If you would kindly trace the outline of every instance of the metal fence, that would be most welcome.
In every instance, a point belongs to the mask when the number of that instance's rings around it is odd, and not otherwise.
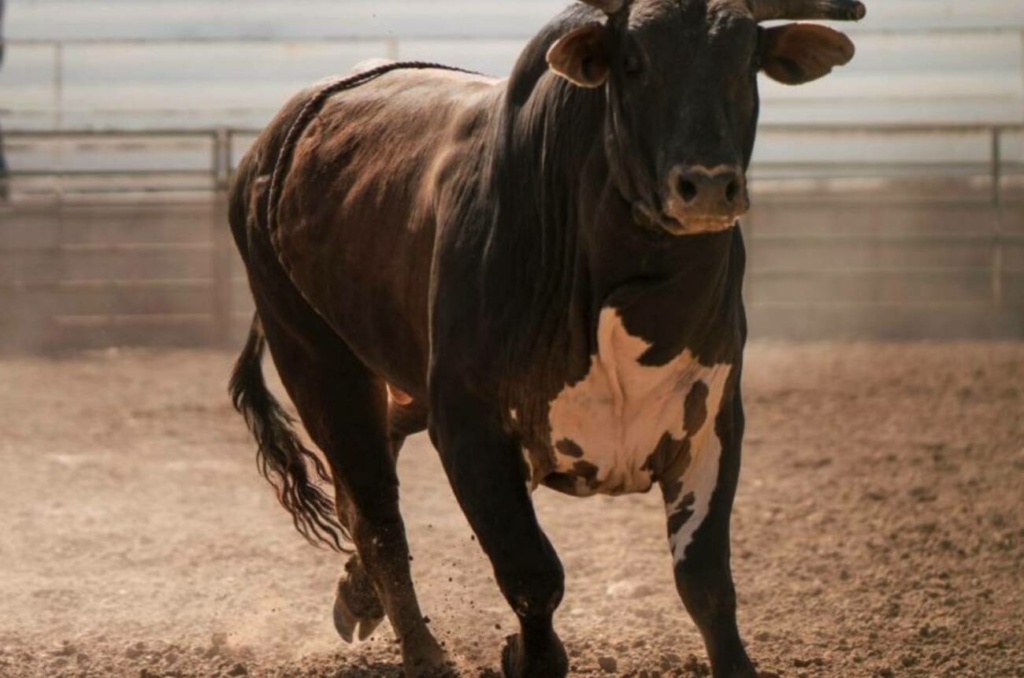
[[[1024,155],[1018,158],[1007,158],[1004,152],[1007,137],[1017,137],[1017,146],[1024,150],[1024,124],[896,125],[794,125],[764,124],[758,129],[761,137],[779,135],[812,138],[829,156],[828,147],[836,139],[915,137],[947,138],[972,136],[985,138],[988,151],[985,160],[973,159],[941,163],[908,161],[888,162],[852,162],[841,160],[833,163],[811,162],[761,161],[754,169],[754,177],[767,181],[793,181],[811,178],[822,180],[866,178],[899,179],[934,179],[946,177],[984,177],[993,207],[1003,204],[1007,183],[1015,183],[1024,173]],[[60,161],[43,169],[11,169],[10,179],[47,177],[57,181],[51,192],[55,199],[68,192],[60,186],[70,178],[104,178],[151,175],[161,177],[173,174],[206,178],[204,186],[210,190],[217,190],[234,170],[237,160],[261,130],[257,128],[239,128],[222,126],[204,129],[170,128],[138,130],[65,129],[51,130],[6,130],[3,134],[8,144],[59,143],[133,142],[143,146],[164,140],[202,143],[208,146],[208,163],[188,169],[103,169],[62,167]]]

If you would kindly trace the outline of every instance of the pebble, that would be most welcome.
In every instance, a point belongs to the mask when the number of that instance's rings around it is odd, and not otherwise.
[[[618,669],[618,661],[613,657],[603,656],[598,659],[598,664],[601,669],[607,673],[616,673]]]

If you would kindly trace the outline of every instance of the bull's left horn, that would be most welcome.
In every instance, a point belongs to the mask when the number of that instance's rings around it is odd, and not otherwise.
[[[780,19],[785,20],[817,20],[860,21],[866,14],[866,7],[862,2],[851,0],[749,0],[752,13],[757,22]]]
[[[583,0],[584,3],[596,8],[610,15],[619,12],[625,5],[627,0]]]

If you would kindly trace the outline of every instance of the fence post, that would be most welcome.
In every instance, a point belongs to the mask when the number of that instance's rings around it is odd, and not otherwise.
[[[212,264],[214,287],[214,341],[218,347],[228,347],[232,336],[233,302],[232,278],[233,246],[227,218],[231,159],[231,139],[229,130],[222,126],[212,134],[212,173],[214,196],[211,223],[212,232],[211,236],[213,260]]]
[[[64,44],[58,40],[53,43],[54,51],[54,78],[53,87],[54,127],[59,130],[63,128],[64,124]]]
[[[991,280],[993,302],[997,310],[1002,310],[1004,298],[1003,282],[1004,256],[1002,181],[1002,129],[995,126],[992,130],[991,147],[991,205],[994,213],[993,228],[992,281]]]
[[[54,43],[54,90],[53,94],[54,118],[54,128],[59,131],[63,129],[65,124],[64,105],[64,44],[58,41]],[[64,148],[65,140],[58,140],[56,154],[56,163],[58,170],[54,191],[58,204],[62,204],[64,199]]]

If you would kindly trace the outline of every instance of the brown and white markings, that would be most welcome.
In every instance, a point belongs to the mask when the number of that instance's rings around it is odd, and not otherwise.
[[[685,549],[707,512],[716,483],[721,442],[713,430],[732,365],[703,365],[688,349],[664,366],[646,366],[640,360],[652,345],[628,333],[617,310],[608,307],[600,313],[597,353],[593,356],[590,369],[582,382],[566,386],[550,405],[551,448],[555,450],[553,469],[545,478],[534,478],[534,484],[545,483],[563,491],[582,496],[597,493],[617,494],[648,491],[656,480],[663,485],[672,551],[677,561],[684,559]],[[546,468],[546,464],[533,462],[531,469]]]
[[[566,9],[529,41],[507,81],[500,81],[427,63],[371,63],[344,78],[301,93],[285,106],[239,165],[232,194],[230,221],[256,302],[257,318],[233,379],[232,394],[258,442],[262,469],[304,535],[355,549],[338,586],[334,619],[345,640],[368,635],[386,614],[401,643],[405,673],[413,677],[446,671],[446,656],[425,623],[412,582],[395,465],[404,437],[428,428],[457,497],[521,626],[503,650],[503,671],[510,677],[564,677],[569,663],[552,621],[565,589],[563,567],[535,516],[530,492],[541,484],[574,494],[642,492],[661,484],[678,591],[705,640],[715,678],[757,676],[740,639],[729,556],[729,519],[738,476],[744,418],[740,388],[746,327],[742,296],[745,250],[736,219],[749,208],[746,177],[759,115],[758,72],[794,86],[819,78],[853,58],[853,44],[842,33],[814,24],[759,25],[773,19],[860,20],[865,7],[851,0],[589,0]],[[326,469],[304,448],[263,381],[259,362],[267,344],[304,425],[328,461]],[[316,487],[316,475],[333,482],[333,497]]]

